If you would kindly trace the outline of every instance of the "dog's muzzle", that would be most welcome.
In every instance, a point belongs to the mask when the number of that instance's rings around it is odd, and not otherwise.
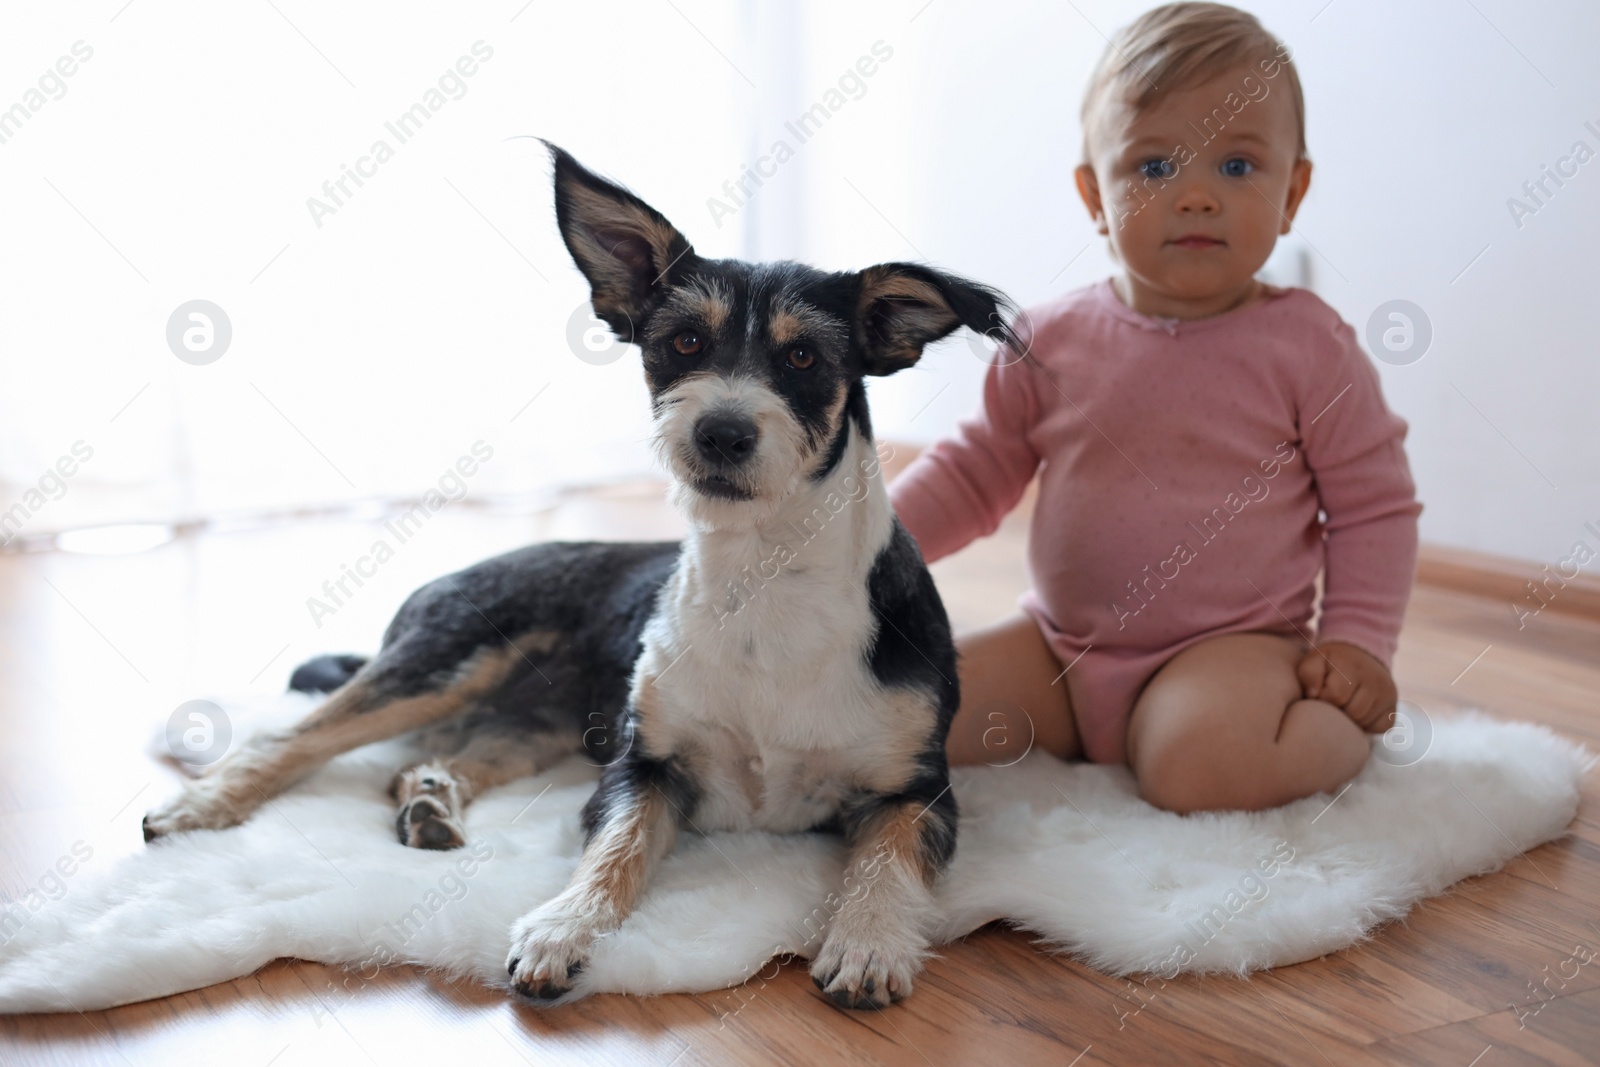
[[[696,455],[706,474],[694,482],[696,488],[710,495],[731,499],[749,499],[751,494],[738,470],[756,456],[759,433],[756,423],[745,415],[724,411],[707,414],[694,425],[693,438]]]

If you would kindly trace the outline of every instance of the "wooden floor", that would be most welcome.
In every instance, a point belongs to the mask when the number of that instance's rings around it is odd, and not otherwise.
[[[1422,907],[1363,946],[1245,980],[1183,978],[1145,990],[1035,950],[1026,935],[991,926],[942,951],[904,1004],[880,1013],[841,1013],[818,998],[801,963],[787,963],[772,981],[714,994],[649,998],[601,997],[547,1013],[489,991],[398,968],[348,994],[336,968],[282,960],[245,979],[184,995],[97,1013],[0,1017],[0,1063],[293,1065],[319,1063],[806,1063],[1437,1064],[1463,1067],[1600,1062],[1600,965],[1571,962],[1600,947],[1600,789],[1592,775],[1572,834]],[[497,515],[461,504],[437,515],[319,628],[304,605],[378,536],[378,522],[328,521],[190,536],[138,555],[94,556],[60,553],[0,556],[0,887],[11,900],[42,884],[46,871],[74,847],[93,850],[83,870],[100,870],[141,847],[139,817],[177,782],[147,754],[152,737],[179,703],[200,696],[277,691],[295,662],[321,650],[370,650],[398,602],[420,582],[489,554],[543,537],[676,537],[679,527],[654,486],[632,486],[582,495],[539,517]],[[1508,605],[1423,587],[1415,591],[1396,663],[1401,694],[1431,711],[1475,704],[1503,717],[1540,721],[1600,751],[1600,625],[1545,611],[1520,632]],[[1009,614],[1022,587],[1023,519],[1015,514],[998,535],[933,568],[958,629]]]

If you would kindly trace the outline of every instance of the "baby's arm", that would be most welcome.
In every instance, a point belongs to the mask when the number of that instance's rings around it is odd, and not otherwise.
[[[1354,721],[1373,732],[1388,728],[1397,693],[1389,670],[1413,581],[1417,549],[1417,517],[1421,510],[1403,446],[1407,425],[1385,405],[1376,369],[1357,343],[1353,329],[1341,322],[1335,331],[1335,356],[1318,359],[1312,372],[1314,383],[1301,407],[1300,427],[1305,459],[1313,474],[1326,520],[1324,587],[1317,645],[1301,661],[1299,675],[1308,697],[1325,699],[1345,709]]]
[[[1028,359],[1018,360],[1009,349],[1002,349],[984,375],[982,406],[978,412],[960,423],[957,433],[926,449],[889,487],[892,505],[928,563],[954,552],[977,538],[994,532],[1003,517],[1016,505],[1041,461],[1028,438],[1040,412],[1032,375],[1038,373]]]

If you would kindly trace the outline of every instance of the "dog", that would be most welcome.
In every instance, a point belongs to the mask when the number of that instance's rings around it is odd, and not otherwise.
[[[524,547],[427,584],[402,603],[373,657],[319,657],[295,671],[294,688],[332,692],[294,728],[253,738],[143,821],[147,841],[181,830],[235,826],[269,798],[340,752],[408,732],[426,740],[437,755],[397,773],[392,786],[401,844],[441,850],[463,845],[462,811],[476,793],[587,751],[604,769],[582,816],[586,847],[567,889],[514,924],[506,966],[515,990],[546,1005],[568,999],[597,939],[622,925],[680,831],[821,831],[843,835],[852,869],[872,877],[834,916],[809,969],[816,986],[842,1008],[882,1007],[907,996],[929,952],[934,888],[956,849],[957,815],[944,746],[959,700],[956,657],[947,616],[917,546],[889,505],[869,418],[865,380],[915,365],[926,345],[964,326],[1010,344],[1013,307],[999,291],[922,265],[894,262],[833,274],[788,261],[761,264],[701,257],[665,216],[550,143],[558,230],[590,288],[593,311],[621,341],[639,346],[651,400],[654,444],[671,477],[670,498],[692,529],[682,543],[553,542]]]

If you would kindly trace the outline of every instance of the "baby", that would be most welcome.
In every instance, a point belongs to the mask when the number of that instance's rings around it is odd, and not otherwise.
[[[1177,3],[1148,12],[1111,41],[1083,101],[1084,162],[1076,171],[1077,190],[1121,268],[1114,277],[1029,310],[1017,323],[1022,348],[1002,348],[986,372],[981,410],[916,460],[889,488],[894,506],[930,563],[995,530],[1037,473],[1040,481],[1027,552],[1033,587],[1017,602],[1023,613],[958,640],[962,704],[947,743],[952,764],[1007,761],[1032,743],[1059,757],[1131,766],[1145,800],[1167,810],[1261,809],[1341,786],[1366,763],[1374,735],[1391,726],[1397,692],[1389,670],[1413,575],[1419,510],[1402,444],[1407,424],[1387,409],[1374,368],[1339,315],[1309,290],[1268,286],[1254,277],[1294,217],[1310,183],[1301,88],[1287,52],[1251,15],[1215,3]],[[1319,571],[1325,588],[1314,642],[1309,636]]]

